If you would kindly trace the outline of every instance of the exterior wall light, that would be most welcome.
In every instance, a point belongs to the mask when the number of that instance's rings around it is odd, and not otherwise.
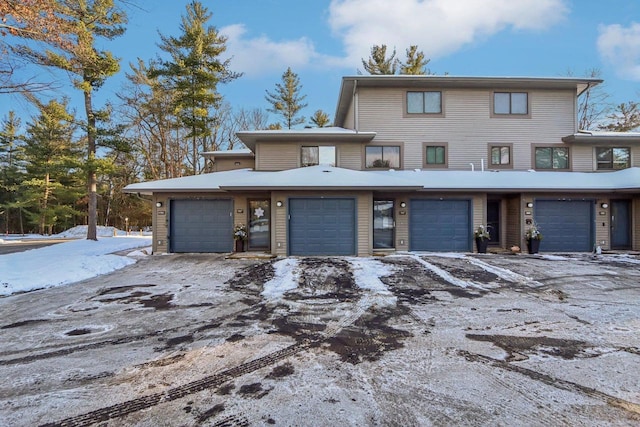
[[[531,202],[527,202],[526,206],[527,208],[531,208],[533,207],[533,203]]]
[[[276,204],[277,207],[281,207],[283,206],[283,202],[281,201],[277,201]]]
[[[156,207],[161,208],[163,205],[163,203],[159,201],[157,202],[156,203]]]
[[[406,201],[405,203],[404,201],[400,203],[400,207],[402,208],[406,208]]]
[[[606,203],[602,203],[601,206],[601,208],[606,209],[610,206]]]

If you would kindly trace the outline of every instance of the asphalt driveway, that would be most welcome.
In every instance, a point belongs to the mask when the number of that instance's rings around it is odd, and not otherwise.
[[[635,256],[598,256],[570,254],[555,256],[401,254],[382,258],[292,258],[271,260],[229,259],[215,255],[177,255],[148,257],[120,271],[72,285],[0,298],[0,418],[8,425],[237,425],[638,425],[640,417],[640,262]]]

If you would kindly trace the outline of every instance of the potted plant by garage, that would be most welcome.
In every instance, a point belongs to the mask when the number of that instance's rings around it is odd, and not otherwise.
[[[244,224],[239,224],[234,227],[235,252],[245,252],[245,242],[247,238],[247,230]]]
[[[490,240],[490,234],[486,226],[480,224],[474,232],[474,236],[478,253],[486,253],[489,240]]]
[[[540,231],[538,226],[534,223],[531,227],[526,230],[525,236],[527,244],[528,253],[535,254],[539,252],[540,242],[542,239],[542,234]]]

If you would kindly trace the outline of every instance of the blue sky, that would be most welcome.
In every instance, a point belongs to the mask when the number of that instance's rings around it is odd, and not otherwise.
[[[268,108],[264,90],[273,90],[288,66],[299,75],[308,106],[302,113],[308,118],[318,108],[333,116],[342,75],[355,75],[362,68],[360,59],[368,57],[371,45],[384,44],[396,48],[400,59],[409,45],[416,44],[431,60],[429,68],[438,74],[477,76],[531,76],[542,77],[565,76],[570,69],[578,77],[593,67],[600,69],[612,102],[640,101],[640,0],[453,0],[202,0],[213,15],[210,23],[228,37],[228,55],[232,57],[231,68],[246,75],[218,89],[234,107]],[[114,93],[122,87],[128,63],[140,58],[146,61],[160,53],[157,47],[158,31],[166,35],[179,35],[180,16],[184,13],[188,0],[133,0],[140,7],[130,7],[128,31],[123,37],[103,45],[123,60],[120,74],[108,81],[95,97],[98,104],[115,99]],[[10,108],[25,109],[25,103],[14,96],[0,95],[0,116]],[[80,96],[72,90],[65,76],[58,81],[63,86],[56,95],[71,94],[72,101],[80,111]],[[41,71],[40,77],[49,78],[49,74]]]

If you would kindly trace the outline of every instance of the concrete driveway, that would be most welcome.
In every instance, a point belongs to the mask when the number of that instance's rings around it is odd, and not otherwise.
[[[633,256],[560,255],[554,256],[400,254],[381,258],[292,258],[276,260],[237,260],[215,255],[177,255],[148,257],[123,270],[77,284],[0,298],[0,417],[6,425],[216,425],[616,425],[638,425],[640,419],[640,260]]]

